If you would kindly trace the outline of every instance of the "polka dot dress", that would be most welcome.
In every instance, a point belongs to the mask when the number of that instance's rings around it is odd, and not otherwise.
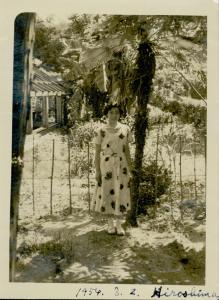
[[[128,126],[118,123],[115,129],[110,127],[107,125],[103,125],[95,134],[95,143],[101,145],[100,160],[100,166],[102,179],[102,183],[96,186],[91,205],[91,210],[108,215],[118,215],[116,216],[125,215],[130,209],[130,179],[127,162],[125,154],[125,147],[126,143],[131,141],[131,134]]]

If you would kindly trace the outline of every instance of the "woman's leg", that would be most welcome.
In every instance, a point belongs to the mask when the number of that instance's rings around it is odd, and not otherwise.
[[[118,235],[125,235],[125,231],[122,226],[122,223],[121,216],[117,216],[116,221],[116,230]]]
[[[115,234],[116,232],[115,226],[114,223],[114,218],[113,217],[109,217],[108,220],[108,233],[111,234]]]

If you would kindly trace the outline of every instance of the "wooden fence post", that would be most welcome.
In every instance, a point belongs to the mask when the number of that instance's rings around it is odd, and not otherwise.
[[[71,156],[70,149],[70,140],[68,135],[68,171],[69,187],[69,212],[71,215],[72,211],[72,199],[71,184],[71,158],[70,154]]]
[[[182,140],[181,133],[179,137],[180,147],[180,160],[179,164],[180,168],[180,195],[181,203],[182,205],[183,199],[183,193],[182,178]],[[183,208],[181,205],[181,219],[183,218]]]
[[[91,203],[90,198],[90,145],[88,140],[88,196],[89,210],[89,214],[90,212],[90,208],[91,204],[90,201]]]
[[[159,137],[160,129],[160,118],[159,121],[158,129],[157,133],[156,148],[155,166],[155,202],[157,198],[157,188],[158,184],[157,181],[158,165],[158,157],[159,147],[159,143],[160,135]]]
[[[171,177],[171,182],[169,188],[169,194],[168,192],[170,201],[171,209],[171,218],[174,219],[173,214],[173,205],[172,190],[172,185],[171,187],[172,183],[172,179]],[[171,159],[171,155],[169,149],[168,149],[169,165],[169,169],[171,172],[171,161],[172,161]]]
[[[204,150],[205,154],[204,152],[205,158],[205,202],[206,200],[206,190],[207,180],[206,176],[207,170],[207,135],[205,135],[204,138]]]
[[[32,160],[32,193],[33,209],[33,216],[35,213],[35,164],[34,159],[35,153],[34,149],[35,145],[34,140],[34,133],[33,135],[33,145]]]
[[[54,156],[55,146],[55,142],[53,138],[52,143],[52,165],[51,176],[51,180],[50,195],[50,215],[54,214],[53,213],[52,197],[53,191],[53,182],[54,166]]]
[[[197,200],[197,185],[196,170],[196,137],[194,134],[194,154],[193,152],[194,156],[193,154],[194,158],[194,184],[195,196],[195,200]]]

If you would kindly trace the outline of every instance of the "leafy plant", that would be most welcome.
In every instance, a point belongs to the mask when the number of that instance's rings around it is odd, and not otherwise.
[[[168,190],[168,189],[172,182],[171,174],[172,174],[169,170],[162,165],[157,165],[155,160],[151,160],[148,164],[144,164],[142,170],[142,172],[140,178],[141,183],[140,186],[138,205],[138,209],[137,211],[138,215],[141,214],[146,214],[149,206],[154,205],[158,200],[159,202],[159,197],[160,197],[165,194]]]
[[[88,150],[86,149],[83,150],[77,147],[74,147],[72,151],[71,160],[72,160],[71,169],[71,175],[83,177],[84,174],[87,174],[89,168],[90,171],[93,165],[93,157],[92,155],[93,151],[90,151],[90,155],[89,162],[88,161]]]
[[[51,21],[47,22],[45,22],[41,20],[37,20],[36,25],[35,39],[34,52],[34,57],[35,57],[41,60],[44,65],[48,67],[52,70],[57,72],[61,72],[63,69],[62,61],[61,57],[65,47],[63,43],[60,38],[60,31],[57,27],[53,25]]]
[[[96,122],[92,120],[89,122],[84,122],[86,123],[78,122],[77,121],[75,128],[70,131],[72,131],[73,143],[82,147],[85,143],[92,142],[92,139],[93,141],[95,131],[101,126],[101,122],[100,121]]]
[[[188,97],[188,102],[183,102],[183,100],[177,100],[167,101],[164,96],[163,98],[159,97],[157,96],[152,99],[151,104],[159,108],[163,111],[177,117],[182,123],[187,124],[192,124],[196,129],[201,130],[202,134],[206,134],[207,114],[207,110],[205,106],[200,105],[201,101],[202,100],[198,100],[190,99],[191,101],[191,104]],[[192,102],[193,100],[194,102],[193,104]]]

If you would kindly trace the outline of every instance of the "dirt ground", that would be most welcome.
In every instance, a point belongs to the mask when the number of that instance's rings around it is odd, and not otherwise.
[[[19,233],[18,246],[19,257],[16,281],[41,282],[87,282],[153,284],[157,283],[170,284],[204,284],[205,256],[204,246],[205,234],[205,225],[200,221],[184,221],[185,233],[171,231],[167,232],[163,231],[162,227],[158,230],[152,230],[152,220],[142,220],[138,228],[126,228],[126,236],[109,235],[106,231],[106,226],[103,220],[96,220],[83,211],[77,210],[70,216],[61,216],[41,218],[34,223],[21,225]]]
[[[125,236],[109,235],[106,231],[106,220],[96,218],[88,213],[86,179],[76,177],[72,182],[72,214],[68,215],[69,196],[67,155],[66,138],[61,131],[57,130],[44,135],[35,136],[35,158],[39,159],[39,150],[44,157],[44,162],[38,161],[35,172],[35,215],[33,215],[32,174],[32,147],[33,137],[29,136],[26,141],[25,156],[26,163],[24,167],[19,216],[18,251],[16,281],[21,282],[69,282],[76,283],[80,282],[99,283],[172,284],[201,285],[205,283],[205,218],[195,218],[190,208],[190,213],[185,216],[184,221],[179,223],[172,221],[167,203],[157,209],[156,216],[141,216],[138,220],[139,225],[137,228],[127,227]],[[63,145],[56,148],[56,157],[54,179],[55,190],[53,200],[54,214],[49,216],[51,169],[51,140],[56,139],[56,145]]]

